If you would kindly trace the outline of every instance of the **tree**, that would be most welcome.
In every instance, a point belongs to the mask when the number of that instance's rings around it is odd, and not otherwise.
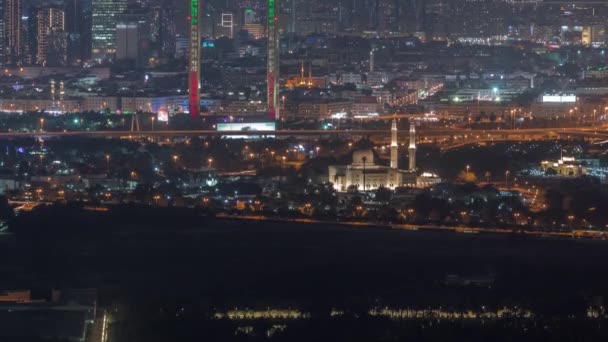
[[[548,168],[547,170],[546,168],[545,175],[551,176],[549,175],[557,175],[557,171],[556,170],[552,168]]]
[[[396,222],[399,218],[399,214],[395,208],[388,206],[383,206],[379,212],[378,214],[378,218],[382,221],[387,222]]]
[[[562,209],[563,205],[563,198],[564,198],[563,194],[559,191],[552,189],[548,189],[545,194],[545,197],[547,208],[552,209]]]
[[[376,201],[381,202],[389,202],[392,196],[392,191],[389,189],[385,187],[381,186],[376,190],[375,197]]]
[[[13,218],[14,216],[14,212],[13,208],[9,205],[8,198],[5,196],[0,196],[0,220],[9,220]]]
[[[475,183],[477,182],[477,178],[475,173],[471,171],[468,172],[462,171],[458,174],[457,178],[459,181],[467,183]]]

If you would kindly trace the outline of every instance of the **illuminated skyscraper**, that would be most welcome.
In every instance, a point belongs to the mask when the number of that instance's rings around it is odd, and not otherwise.
[[[156,40],[160,56],[164,58],[175,59],[176,45],[176,24],[174,19],[175,15],[175,11],[170,1],[164,0],[160,6],[156,8],[156,17],[158,18],[152,34],[156,36]]]
[[[102,59],[109,55],[113,55],[116,50],[116,27],[119,16],[124,13],[127,7],[127,0],[92,0],[92,57],[98,59]]]
[[[21,0],[5,0],[6,7],[5,12],[5,23],[6,27],[5,31],[6,35],[6,59],[8,64],[22,64],[22,56],[23,48],[22,44],[21,15]]]
[[[36,16],[37,24],[37,35],[36,33],[37,49],[36,64],[43,65],[64,65],[66,59],[67,35],[65,32],[65,13],[63,9],[51,6],[46,6],[39,9]]]
[[[200,114],[200,92],[199,88],[200,78],[200,59],[201,45],[199,16],[200,6],[198,0],[191,0],[190,5],[190,23],[189,58],[189,112],[192,117],[198,117]]]
[[[279,93],[279,45],[278,0],[268,0],[268,26],[267,77],[267,97],[269,116],[271,120],[279,120],[279,115],[278,99]]]
[[[6,21],[5,14],[6,8],[3,1],[0,1],[0,66],[4,66],[6,63],[6,58],[5,60],[6,54]]]

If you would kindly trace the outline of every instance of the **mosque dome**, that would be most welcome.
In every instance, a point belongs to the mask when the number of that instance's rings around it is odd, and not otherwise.
[[[372,150],[370,149],[363,149],[361,150],[357,150],[353,152],[352,158],[352,164],[355,166],[363,166],[363,164],[368,165],[374,165],[374,154]]]

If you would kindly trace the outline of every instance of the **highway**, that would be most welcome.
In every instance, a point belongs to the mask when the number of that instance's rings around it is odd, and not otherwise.
[[[580,238],[606,240],[606,236],[603,231],[574,230],[569,232],[563,231],[546,230],[541,228],[532,230],[528,227],[521,226],[521,228],[489,228],[458,226],[425,225],[413,224],[393,224],[369,222],[335,221],[326,221],[314,219],[302,218],[289,219],[277,218],[269,218],[264,216],[248,215],[239,215],[235,216],[226,214],[217,214],[216,218],[258,221],[291,222],[315,224],[319,224],[338,225],[354,227],[369,227],[388,228],[401,230],[418,231],[428,230],[433,231],[441,231],[468,234],[477,234],[481,233],[503,235],[515,235],[545,237],[562,238],[572,238],[576,239]]]
[[[203,130],[165,130],[132,132],[128,131],[116,130],[112,131],[64,131],[50,132],[46,131],[28,132],[0,132],[0,139],[28,138],[78,137],[123,138],[152,137],[181,137],[204,136],[249,136],[253,137],[260,136],[299,136],[304,137],[309,136],[316,137],[337,135],[342,136],[360,136],[379,137],[388,139],[390,135],[388,130],[287,130],[265,131],[229,131]],[[566,137],[564,136],[593,138],[600,139],[608,139],[608,130],[604,127],[543,128],[499,130],[474,130],[458,128],[437,127],[439,128],[427,128],[420,131],[419,136],[422,140],[432,138],[467,138],[487,140],[524,140],[548,138],[555,136]],[[400,135],[405,136],[408,132],[404,132]]]

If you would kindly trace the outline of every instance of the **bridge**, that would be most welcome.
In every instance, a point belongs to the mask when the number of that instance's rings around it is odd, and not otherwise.
[[[561,129],[533,129],[511,130],[496,130],[474,131],[467,131],[463,133],[454,134],[448,138],[444,137],[440,139],[431,139],[427,137],[420,142],[428,142],[438,144],[445,150],[453,149],[476,144],[502,142],[510,142],[541,140],[574,139],[583,139],[593,141],[602,141],[604,137],[608,137],[608,130],[595,128],[565,128]]]

